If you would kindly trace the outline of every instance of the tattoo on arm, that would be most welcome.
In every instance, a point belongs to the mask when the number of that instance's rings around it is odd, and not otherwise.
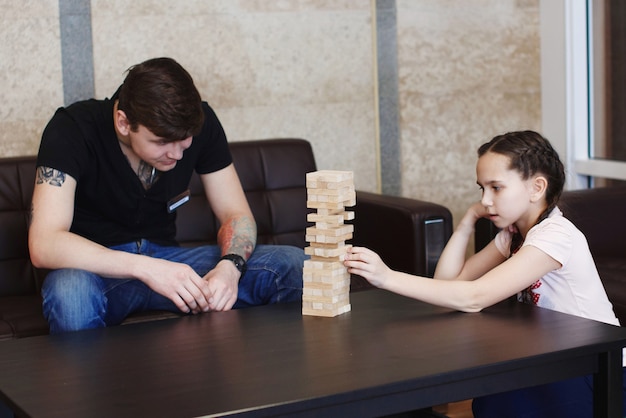
[[[253,219],[247,217],[231,218],[220,227],[217,239],[223,255],[232,253],[240,255],[247,260],[253,252],[256,245],[256,224]]]
[[[42,166],[37,167],[36,184],[50,183],[49,184],[57,187],[61,187],[65,181],[66,174],[56,169],[48,167]]]

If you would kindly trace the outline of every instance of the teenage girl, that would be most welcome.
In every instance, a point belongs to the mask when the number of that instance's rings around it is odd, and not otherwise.
[[[429,303],[466,312],[476,312],[516,294],[519,301],[619,326],[597,271],[585,237],[562,213],[557,206],[565,181],[564,169],[557,153],[545,138],[532,130],[499,135],[479,148],[476,170],[478,184],[482,193],[482,199],[470,207],[456,228],[442,254],[433,279],[415,276],[391,270],[374,251],[360,247],[351,247],[344,262],[350,273],[362,276],[374,286]],[[542,417],[593,417],[592,375],[546,385],[478,398],[472,403],[475,418]],[[490,219],[501,230],[483,250],[465,260],[466,249],[474,230],[476,221],[482,217]]]

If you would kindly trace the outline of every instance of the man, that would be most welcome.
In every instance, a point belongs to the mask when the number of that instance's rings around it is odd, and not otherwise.
[[[123,84],[111,99],[82,101],[57,111],[44,131],[38,157],[36,182],[33,195],[29,245],[32,262],[38,267],[52,269],[43,284],[43,308],[52,333],[117,325],[133,312],[152,310],[168,310],[194,314],[262,304],[300,300],[302,292],[302,267],[305,256],[302,249],[286,246],[256,246],[256,225],[233,164],[223,129],[212,109],[202,101],[190,75],[175,60],[157,57],[130,68]],[[210,205],[220,224],[217,247],[180,248],[175,241],[175,210],[185,199],[193,170],[199,173]]]

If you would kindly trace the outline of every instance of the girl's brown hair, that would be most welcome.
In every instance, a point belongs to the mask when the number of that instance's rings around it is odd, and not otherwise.
[[[542,174],[547,178],[548,184],[546,191],[546,198],[547,206],[536,223],[542,222],[547,217],[557,204],[565,185],[565,174],[564,167],[557,153],[548,140],[538,133],[533,131],[518,131],[496,136],[490,141],[479,147],[478,152],[479,158],[488,152],[500,154],[508,157],[510,161],[509,168],[518,171],[525,181],[535,174]],[[522,235],[516,234],[513,238],[511,249],[516,251],[521,244]]]

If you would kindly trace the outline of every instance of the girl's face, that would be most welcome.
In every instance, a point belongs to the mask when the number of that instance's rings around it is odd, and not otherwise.
[[[488,152],[478,159],[476,170],[477,176],[477,182],[482,191],[481,203],[489,214],[489,219],[499,228],[505,228],[514,224],[519,231],[524,233],[533,225],[536,217],[533,210],[532,200],[533,192],[533,179],[524,180],[519,172],[509,168],[510,158],[498,153]]]

